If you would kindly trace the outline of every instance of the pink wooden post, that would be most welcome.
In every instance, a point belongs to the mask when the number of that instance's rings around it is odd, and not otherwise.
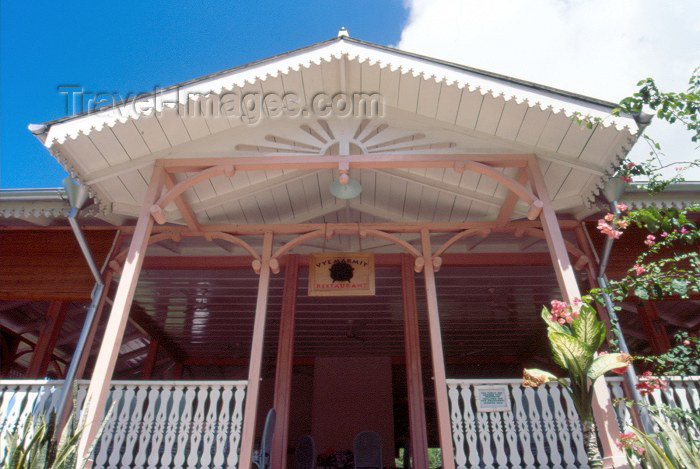
[[[251,468],[256,425],[258,401],[260,386],[265,327],[267,308],[269,283],[271,271],[270,264],[273,236],[271,232],[266,232],[264,236],[261,257],[261,263],[258,290],[250,359],[243,426],[241,440],[241,445],[239,469],[247,469]]]
[[[574,271],[569,258],[561,231],[537,160],[533,157],[528,165],[532,187],[543,204],[543,208],[540,217],[560,289],[565,300],[569,302],[581,297]],[[609,391],[604,379],[598,379],[594,385],[594,394],[593,405],[594,417],[602,447],[605,468],[621,468],[628,467],[624,453],[614,444],[619,440],[620,432]]]
[[[287,468],[288,431],[290,414],[291,387],[294,351],[294,342],[298,269],[298,255],[290,255],[287,259],[285,274],[277,357],[276,378],[274,396],[274,406],[277,416],[276,427],[273,437],[271,457],[276,468]]]
[[[154,168],[153,173],[132,238],[127,258],[125,261],[120,280],[94,369],[85,400],[81,420],[85,425],[77,453],[79,462],[89,456],[88,452],[99,428],[104,414],[106,401],[120,346],[128,319],[129,313],[153,224],[150,207],[158,198],[162,189],[163,179],[162,167],[158,162]],[[93,466],[91,460],[86,467]]]
[[[421,365],[420,342],[415,283],[413,267],[413,259],[408,254],[403,254],[401,260],[401,269],[404,315],[404,331],[408,400],[410,435],[410,448],[413,460],[413,467],[417,469],[428,469],[429,465],[427,450],[427,430]]]
[[[421,240],[424,265],[424,276],[427,306],[429,330],[431,347],[438,423],[439,440],[442,453],[443,469],[454,469],[455,467],[450,417],[444,361],[435,278],[429,228],[422,228],[421,233]]]

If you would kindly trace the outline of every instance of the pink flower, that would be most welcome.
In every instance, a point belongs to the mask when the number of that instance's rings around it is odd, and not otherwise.
[[[612,225],[606,223],[605,219],[599,219],[597,228],[601,233],[606,235],[612,239],[618,239],[622,235],[622,231],[615,230]],[[626,228],[626,223],[625,226]]]
[[[635,264],[633,267],[636,276],[640,276],[646,272],[646,270],[643,265]]]
[[[623,449],[631,450],[638,455],[642,455],[645,450],[640,444],[635,434],[631,432],[627,433],[622,433],[619,438],[619,441],[615,443],[617,447],[622,450]]]
[[[612,222],[614,218],[614,214],[610,213],[609,213],[605,215],[604,220],[608,222]]]
[[[624,203],[621,203],[617,205],[617,209],[621,212],[627,211],[629,207]]]
[[[689,231],[686,227],[682,227],[680,233],[684,235],[689,233]]]
[[[572,324],[574,320],[579,317],[579,311],[575,310],[566,302],[555,300],[551,300],[551,313],[550,320],[557,322],[562,325],[567,324]],[[579,306],[581,302],[580,298],[573,300],[574,305]]]
[[[665,238],[669,236],[669,234],[668,233],[664,231],[665,232],[663,232],[659,235],[663,238]]]
[[[632,178],[631,178],[628,176],[620,176],[620,178],[623,182],[628,183],[628,184],[632,182]]]
[[[628,226],[628,221],[623,219],[617,221],[617,224],[620,229],[626,229]]]
[[[650,234],[650,235],[647,236],[645,242],[643,243],[650,247],[654,245],[655,243],[656,238],[655,236]]]
[[[632,162],[628,162],[630,163],[627,163],[626,167],[627,169],[631,169],[635,167],[636,165],[636,164]]]
[[[667,388],[667,381],[653,376],[650,371],[646,371],[641,375],[639,382],[636,386],[642,396],[646,396],[651,394],[654,390],[658,390],[665,391]]]

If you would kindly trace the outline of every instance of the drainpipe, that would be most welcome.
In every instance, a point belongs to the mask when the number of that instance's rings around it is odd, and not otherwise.
[[[629,350],[620,325],[611,297],[606,291],[609,286],[609,281],[605,272],[608,264],[614,240],[613,238],[606,238],[599,266],[599,272],[597,278],[598,283],[603,292],[603,298],[605,306],[619,342],[620,351],[629,355]],[[620,212],[617,207],[619,201],[625,188],[625,183],[615,178],[608,181],[603,191],[610,204],[610,209],[616,218],[620,216]],[[625,377],[629,386],[632,397],[635,403],[645,403],[637,387],[639,382],[633,364],[626,368]],[[653,432],[653,428],[646,408],[638,405],[639,415],[643,431],[648,434]]]
[[[65,190],[71,207],[67,218],[96,283],[91,294],[91,303],[87,312],[84,324],[77,342],[75,350],[65,377],[59,401],[56,405],[56,416],[57,428],[56,437],[58,438],[66,421],[72,400],[73,388],[77,371],[81,358],[84,353],[87,340],[95,319],[97,309],[105,287],[100,269],[97,267],[88,244],[78,223],[76,217],[88,200],[88,191],[85,186],[75,183],[69,178],[65,178],[64,183]]]

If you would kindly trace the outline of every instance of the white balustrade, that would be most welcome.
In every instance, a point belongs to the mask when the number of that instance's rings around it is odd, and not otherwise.
[[[556,383],[547,384],[535,389],[522,387],[522,379],[449,379],[447,383],[457,468],[588,468],[581,427],[577,412],[568,393]],[[700,414],[700,377],[664,377],[668,382],[666,391],[655,390],[647,399],[648,404],[676,407]],[[478,412],[476,387],[494,385],[507,385],[511,411]],[[632,423],[630,411],[622,401],[626,396],[622,376],[605,378],[612,398],[621,400],[615,406],[618,421],[624,430]]]
[[[150,469],[171,468],[237,468],[242,426],[246,381],[113,381],[107,404],[111,410],[94,454],[96,468],[121,467]],[[457,468],[587,468],[582,432],[577,413],[567,392],[554,382],[536,389],[522,388],[521,379],[448,380],[448,394]],[[17,425],[22,425],[28,415],[44,415],[56,404],[63,381],[19,380],[0,380],[0,435],[10,431]],[[664,392],[657,390],[647,398],[650,405],[667,405],[700,414],[700,377],[666,377],[668,388]],[[496,384],[506,385],[511,411],[481,412],[476,407],[476,386]],[[625,398],[623,377],[609,377],[606,381],[612,398]],[[631,423],[631,414],[623,403],[615,406],[619,422],[625,428]],[[79,407],[85,399],[88,382],[80,381],[76,397]],[[0,460],[4,454],[6,442],[0,438]]]
[[[107,403],[110,413],[94,452],[96,468],[118,467],[158,469],[167,467],[192,468],[224,467],[233,468],[237,466],[243,418],[243,404],[246,388],[246,381],[113,381]],[[22,425],[28,414],[45,416],[58,399],[63,381],[0,380],[0,434],[10,431],[18,424]],[[81,381],[78,386],[77,401],[79,408],[84,400],[89,382]],[[0,461],[5,452],[5,442],[0,440]]]
[[[536,389],[522,388],[522,379],[458,380],[447,380],[457,467],[461,469],[468,468],[568,468],[588,468],[579,419],[570,399],[557,384],[547,384]],[[506,400],[510,403],[510,411],[479,411],[476,402],[478,385],[505,385],[507,390]]]

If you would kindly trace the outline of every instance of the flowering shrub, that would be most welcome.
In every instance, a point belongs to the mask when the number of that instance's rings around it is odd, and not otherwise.
[[[680,332],[674,337],[675,345],[667,352],[657,356],[647,356],[637,357],[641,360],[651,364],[656,375],[665,375],[694,376],[700,374],[700,339],[696,337],[691,337],[687,332]]]
[[[667,381],[658,377],[652,376],[651,371],[645,371],[639,379],[639,382],[636,386],[642,396],[647,396],[651,394],[654,390],[658,390],[665,391],[667,388]]]
[[[613,239],[618,239],[622,234],[624,230],[628,227],[629,223],[627,219],[618,215],[612,213],[608,213],[603,218],[599,219],[597,229],[603,234]],[[625,212],[628,208],[627,204],[622,203],[617,205],[617,210],[621,213]]]
[[[636,434],[631,432],[626,433],[621,433],[619,440],[616,444],[619,448],[638,455],[642,455],[645,451],[644,447],[641,446],[642,443],[639,440]]]

